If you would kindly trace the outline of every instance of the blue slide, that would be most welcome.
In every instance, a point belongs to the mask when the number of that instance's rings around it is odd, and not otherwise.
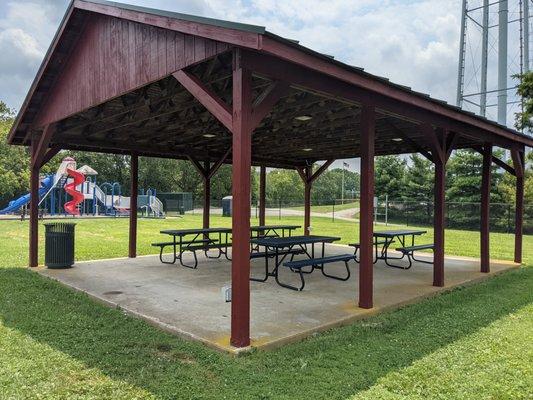
[[[10,202],[7,207],[2,210],[0,210],[0,214],[5,214],[15,212],[25,205],[30,202],[31,194],[29,193],[17,199]],[[39,198],[41,198],[52,188],[54,177],[54,175],[50,175],[41,181],[41,186],[39,189]]]

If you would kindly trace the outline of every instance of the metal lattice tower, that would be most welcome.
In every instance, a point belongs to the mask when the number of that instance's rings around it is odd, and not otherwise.
[[[515,93],[519,82],[514,76],[529,71],[531,66],[530,57],[530,10],[533,6],[533,0],[462,0],[462,10],[457,93],[457,105],[467,110],[474,112],[508,126],[514,126],[515,114],[521,110],[523,100]]]

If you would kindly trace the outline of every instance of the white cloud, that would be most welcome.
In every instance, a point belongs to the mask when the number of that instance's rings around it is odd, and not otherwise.
[[[138,5],[262,25],[272,32],[293,39],[299,39],[303,45],[334,56],[339,60],[365,68],[369,72],[388,77],[392,80],[449,101],[454,99],[460,1],[431,0],[291,0],[123,0]],[[0,9],[0,51],[7,56],[5,60],[0,60],[0,94],[13,107],[19,107],[68,3],[67,0],[20,0],[1,3]]]

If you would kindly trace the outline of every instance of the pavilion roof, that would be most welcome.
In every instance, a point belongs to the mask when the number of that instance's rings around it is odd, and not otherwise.
[[[100,0],[74,0],[69,7],[10,133],[9,143],[27,146],[32,135],[40,133],[45,125],[54,124],[54,133],[48,145],[67,149],[108,152],[177,158],[194,158],[201,161],[215,160],[228,152],[231,146],[231,132],[215,118],[173,77],[172,72],[184,69],[230,106],[232,98],[232,50],[238,48],[248,51],[253,78],[253,93],[259,99],[282,82],[287,86],[280,99],[254,132],[252,157],[254,163],[278,167],[300,166],[324,159],[357,157],[359,153],[359,110],[363,104],[372,103],[378,110],[376,129],[376,154],[429,153],[430,147],[420,123],[426,123],[457,133],[455,148],[475,148],[489,141],[505,148],[533,146],[532,138],[482,117],[349,65],[269,32],[263,27],[164,11]]]

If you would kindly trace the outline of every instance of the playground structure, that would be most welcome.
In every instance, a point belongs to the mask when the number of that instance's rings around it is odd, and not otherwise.
[[[112,183],[106,182],[98,185],[96,179],[97,171],[86,165],[76,170],[76,161],[70,157],[66,157],[62,162],[56,173],[45,176],[40,182],[39,195],[39,207],[48,214],[53,216],[62,214],[67,215],[88,215],[127,216],[130,212],[130,197],[121,195],[121,185],[117,182]],[[164,217],[163,203],[157,198],[155,189],[148,189],[145,194],[144,190],[138,195],[137,204],[144,217]],[[29,193],[9,202],[4,209],[0,210],[0,214],[8,214],[18,212],[31,201],[31,197]]]

